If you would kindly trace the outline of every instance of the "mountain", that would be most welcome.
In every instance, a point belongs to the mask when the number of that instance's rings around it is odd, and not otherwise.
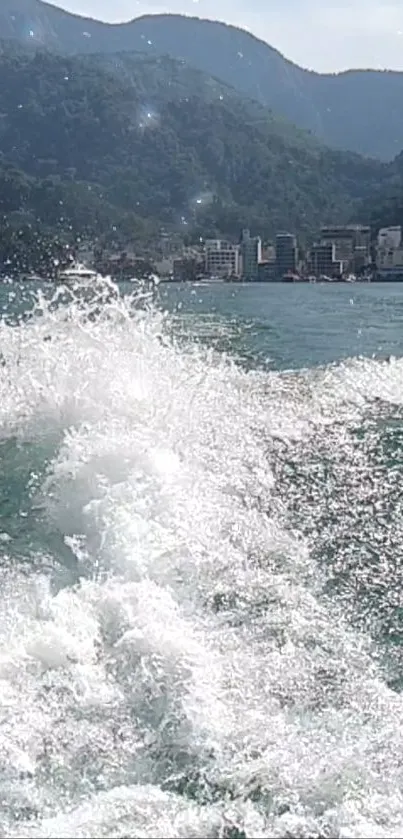
[[[152,225],[164,224],[203,235],[236,234],[245,225],[271,236],[279,229],[290,228],[309,238],[321,223],[349,220],[358,201],[368,197],[389,172],[386,165],[354,154],[326,149],[310,136],[274,116],[257,103],[246,100],[221,82],[170,58],[155,58],[139,54],[64,56],[43,51],[22,49],[18,43],[3,40],[0,45],[0,143],[3,180],[0,184],[0,208],[6,213],[34,214],[41,224],[96,235],[118,228],[127,236],[142,237]]]
[[[168,55],[217,78],[302,128],[309,130],[325,144],[385,160],[391,160],[403,146],[403,112],[400,106],[403,95],[403,73],[387,71],[357,70],[336,74],[320,74],[303,69],[288,60],[272,47],[245,31],[225,24],[177,15],[161,15],[145,16],[123,24],[108,24],[74,15],[39,0],[2,0],[0,12],[0,32],[2,37],[17,39],[32,46],[39,45],[68,54],[111,53],[126,51],[140,51],[152,57]]]
[[[371,194],[370,192],[363,201],[359,203],[359,207],[356,212],[371,225],[374,233],[382,227],[400,225],[403,229],[403,151],[389,164],[385,178],[384,176]]]

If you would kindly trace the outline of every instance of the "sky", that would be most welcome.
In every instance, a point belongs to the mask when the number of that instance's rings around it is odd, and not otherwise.
[[[52,3],[73,12],[111,22],[121,22],[141,15],[166,12],[179,13],[232,23],[250,31],[279,50],[286,56],[300,65],[321,72],[331,72],[359,67],[367,68],[403,70],[403,0],[47,0]]]

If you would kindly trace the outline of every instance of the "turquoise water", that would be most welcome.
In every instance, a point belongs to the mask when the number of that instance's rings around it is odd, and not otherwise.
[[[184,323],[190,322],[190,328],[193,332],[195,315],[198,331],[206,333],[220,349],[242,353],[253,365],[260,364],[272,369],[285,369],[327,364],[358,356],[383,358],[392,354],[403,355],[403,287],[398,284],[314,284],[304,285],[272,284],[191,286],[187,284],[171,286],[160,285],[159,295],[162,304],[174,311],[180,307]]]
[[[0,533],[2,606],[0,614],[0,830],[4,836],[145,837],[398,837],[403,829],[402,583],[403,291],[398,285],[314,286],[159,286],[154,296],[99,281],[97,288],[56,292],[50,285],[0,287]]]

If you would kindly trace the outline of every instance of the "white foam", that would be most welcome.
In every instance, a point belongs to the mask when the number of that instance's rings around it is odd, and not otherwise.
[[[274,493],[272,439],[308,441],[317,428],[356,420],[374,395],[386,400],[401,398],[399,362],[380,371],[375,362],[359,362],[310,375],[248,374],[216,355],[191,346],[179,348],[164,335],[164,318],[156,312],[141,310],[110,287],[101,287],[103,304],[79,301],[53,308],[46,305],[29,321],[15,328],[1,324],[0,349],[6,363],[0,370],[0,436],[32,443],[53,454],[31,505],[53,533],[59,533],[77,566],[76,584],[57,590],[53,578],[7,562],[2,571],[3,610],[0,616],[0,713],[1,794],[8,802],[1,830],[9,836],[219,836],[236,826],[248,836],[325,835],[383,837],[397,835],[403,824],[402,771],[403,721],[401,698],[388,690],[371,658],[369,641],[349,628],[336,604],[331,608],[320,595],[322,577],[300,535],[289,532]],[[184,790],[186,777],[194,790]]]

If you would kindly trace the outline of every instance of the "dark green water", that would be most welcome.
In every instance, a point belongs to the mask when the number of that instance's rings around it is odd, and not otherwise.
[[[0,826],[3,836],[280,837],[398,837],[403,829],[403,600],[402,596],[403,334],[403,289],[396,285],[160,286],[153,297],[140,299],[131,286],[55,293],[51,285],[0,287],[0,534],[2,610],[0,614]]]
[[[346,426],[342,418],[323,433],[316,434],[307,459],[306,442],[292,446],[277,441],[276,473],[279,495],[287,505],[292,523],[312,541],[312,550],[319,563],[330,567],[328,590],[345,596],[357,619],[366,621],[368,630],[387,644],[388,655],[393,644],[393,655],[400,662],[403,637],[403,601],[401,597],[401,527],[403,507],[401,490],[403,427],[401,361],[403,354],[403,285],[390,284],[320,285],[185,286],[161,287],[161,305],[176,314],[176,331],[195,334],[203,342],[221,351],[235,354],[248,369],[255,368],[279,371],[304,370],[302,381],[312,383],[309,369],[328,367],[330,389],[332,381],[331,369],[339,369],[340,362],[348,363],[344,373],[358,394],[364,381],[365,409],[357,420]],[[301,380],[288,376],[291,389],[300,387]],[[357,461],[365,457],[365,471],[357,470]],[[347,434],[348,452],[344,451]]]
[[[366,284],[312,284],[306,285],[272,284],[191,286],[187,284],[174,286],[162,285],[158,291],[162,304],[172,311],[181,310],[184,325],[190,323],[193,332],[195,317],[199,329],[221,349],[240,352],[254,363],[264,364],[273,369],[299,368],[327,364],[358,356],[384,358],[392,354],[400,357],[403,353],[403,284]]]

